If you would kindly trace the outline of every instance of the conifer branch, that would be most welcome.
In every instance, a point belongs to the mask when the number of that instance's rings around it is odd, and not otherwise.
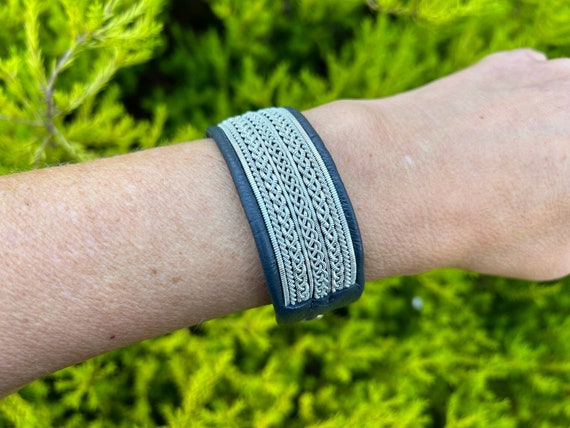
[[[87,39],[87,34],[83,34],[78,37],[74,45],[69,48],[58,60],[49,78],[46,86],[44,89],[44,93],[46,97],[46,117],[47,121],[53,121],[53,118],[57,116],[55,112],[54,91],[56,81],[63,70],[68,64],[77,50]]]
[[[14,55],[0,62],[0,79],[5,85],[8,94],[16,103],[0,115],[0,121],[13,122],[40,128],[36,135],[36,150],[32,157],[32,165],[38,166],[48,147],[60,147],[72,158],[78,160],[84,159],[87,152],[74,137],[71,143],[64,135],[63,119],[70,118],[70,123],[77,123],[80,119],[69,115],[101,92],[119,69],[148,59],[156,45],[161,26],[155,19],[161,8],[162,0],[143,0],[124,4],[122,0],[104,0],[90,5],[72,0],[60,0],[62,9],[57,11],[68,20],[70,33],[67,49],[48,66],[42,54],[41,44],[47,41],[40,37],[39,15],[45,11],[38,6],[37,0],[25,0],[26,15],[24,20],[25,46],[28,53],[23,62]],[[65,71],[84,53],[93,58],[86,73],[65,75]],[[60,83],[69,78],[64,89]],[[86,65],[82,62],[76,68],[80,69]],[[109,113],[109,120],[114,116]],[[65,126],[65,134],[69,131]]]
[[[21,123],[24,124],[36,127],[40,127],[44,126],[44,124],[40,122],[14,117],[9,116],[2,114],[0,114],[0,120],[11,122]]]
[[[110,0],[105,7],[104,16],[106,21],[107,20],[112,17],[112,14],[117,2],[117,0]]]
[[[33,111],[34,109],[30,103],[21,86],[21,82],[15,78],[16,74],[15,73],[11,73],[3,68],[0,62],[0,80],[4,80],[4,82],[8,85],[11,92],[16,98],[19,103],[27,108],[28,110]]]
[[[70,153],[74,152],[73,148],[64,136],[54,124],[51,129],[51,134],[48,130],[48,135],[46,135],[37,151],[34,162],[34,166],[37,170],[41,157],[48,145],[53,146],[55,139],[59,140],[59,143],[67,149]]]
[[[37,149],[36,154],[34,158],[34,167],[36,170],[39,166],[39,163],[41,159],[41,157],[50,141],[50,137],[48,134],[43,140],[39,148]]]
[[[87,39],[87,34],[83,34],[78,36],[74,44],[59,58],[54,67],[43,90],[45,97],[45,109],[44,126],[48,134],[40,146],[34,162],[37,168],[42,154],[48,145],[54,146],[56,138],[63,139],[67,143],[61,132],[56,127],[54,120],[59,114],[54,98],[55,85],[59,76],[72,59],[76,52]]]

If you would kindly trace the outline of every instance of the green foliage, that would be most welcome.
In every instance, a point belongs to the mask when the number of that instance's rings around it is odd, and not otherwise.
[[[476,61],[488,52],[520,46],[540,47],[552,56],[570,55],[570,6],[564,0],[466,0],[286,1],[252,0],[170,1],[162,14],[160,1],[6,0],[0,11],[0,166],[6,172],[61,162],[76,161],[153,146],[166,137],[175,141],[200,137],[208,124],[248,109],[277,104],[305,108],[340,97],[380,97],[410,89]],[[360,427],[562,427],[570,424],[570,281],[541,284],[478,276],[454,270],[442,270],[415,277],[389,279],[368,285],[362,300],[319,321],[277,327],[270,307],[226,317],[110,353],[42,379],[0,402],[0,427],[149,427],[153,426]]]
[[[157,44],[162,24],[157,19],[163,0],[146,0],[135,3],[124,1],[93,2],[72,0],[53,2],[37,0],[11,0],[9,6],[2,8],[0,22],[9,22],[0,36],[0,101],[3,110],[0,116],[0,167],[5,171],[26,169],[34,165],[84,160],[102,155],[125,152],[135,147],[149,147],[155,145],[160,137],[165,116],[164,107],[156,106],[154,123],[137,122],[128,115],[118,98],[116,87],[101,94],[119,69],[148,60]]]

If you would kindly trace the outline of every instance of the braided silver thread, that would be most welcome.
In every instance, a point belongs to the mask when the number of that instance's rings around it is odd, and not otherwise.
[[[290,112],[282,108],[270,108],[227,119],[219,124],[238,156],[258,204],[272,245],[278,267],[285,305],[293,305],[314,298],[320,298],[354,284],[356,276],[356,261],[350,233],[338,195],[329,173],[313,143],[302,127]]]
[[[282,136],[287,145],[295,148],[294,152],[297,156],[294,160],[302,166],[304,183],[311,192],[311,198],[319,209],[316,210],[323,234],[328,253],[332,260],[332,291],[336,291],[349,286],[353,283],[356,277],[356,261],[353,252],[350,232],[342,212],[342,208],[330,176],[319,155],[306,132],[298,123],[289,112],[289,117],[278,114],[266,114],[273,110],[279,109],[268,109],[260,111],[260,115],[265,113],[269,121],[278,121],[277,129],[283,129]],[[297,145],[302,145],[304,141],[309,141],[315,157],[310,157]],[[335,192],[321,192],[320,189],[329,187]],[[291,138],[298,133],[303,136],[303,140]],[[342,221],[331,221],[332,218],[342,217]],[[349,260],[352,262],[346,266],[341,260]],[[342,281],[347,279],[351,281],[348,285]],[[317,174],[324,169],[327,174]],[[314,161],[321,162],[316,165]]]

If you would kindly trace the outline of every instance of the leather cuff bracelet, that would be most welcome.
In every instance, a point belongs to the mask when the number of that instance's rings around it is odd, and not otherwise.
[[[362,243],[354,211],[333,161],[319,136],[303,115],[292,107],[263,109],[227,119],[216,126],[208,128],[207,135],[215,140],[228,165],[253,233],[275,310],[277,321],[283,323],[312,319],[328,311],[338,308],[358,299],[363,290],[364,282]]]

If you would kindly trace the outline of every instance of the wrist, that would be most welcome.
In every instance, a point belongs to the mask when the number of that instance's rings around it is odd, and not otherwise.
[[[457,236],[462,234],[454,228],[453,211],[448,208],[441,195],[434,171],[418,144],[413,144],[417,138],[402,120],[398,120],[400,108],[391,98],[371,101],[337,101],[310,110],[304,113],[320,135],[331,153],[353,204],[361,231],[364,246],[366,279],[371,280],[392,276],[415,274],[439,267],[455,265],[454,257],[457,247]]]

